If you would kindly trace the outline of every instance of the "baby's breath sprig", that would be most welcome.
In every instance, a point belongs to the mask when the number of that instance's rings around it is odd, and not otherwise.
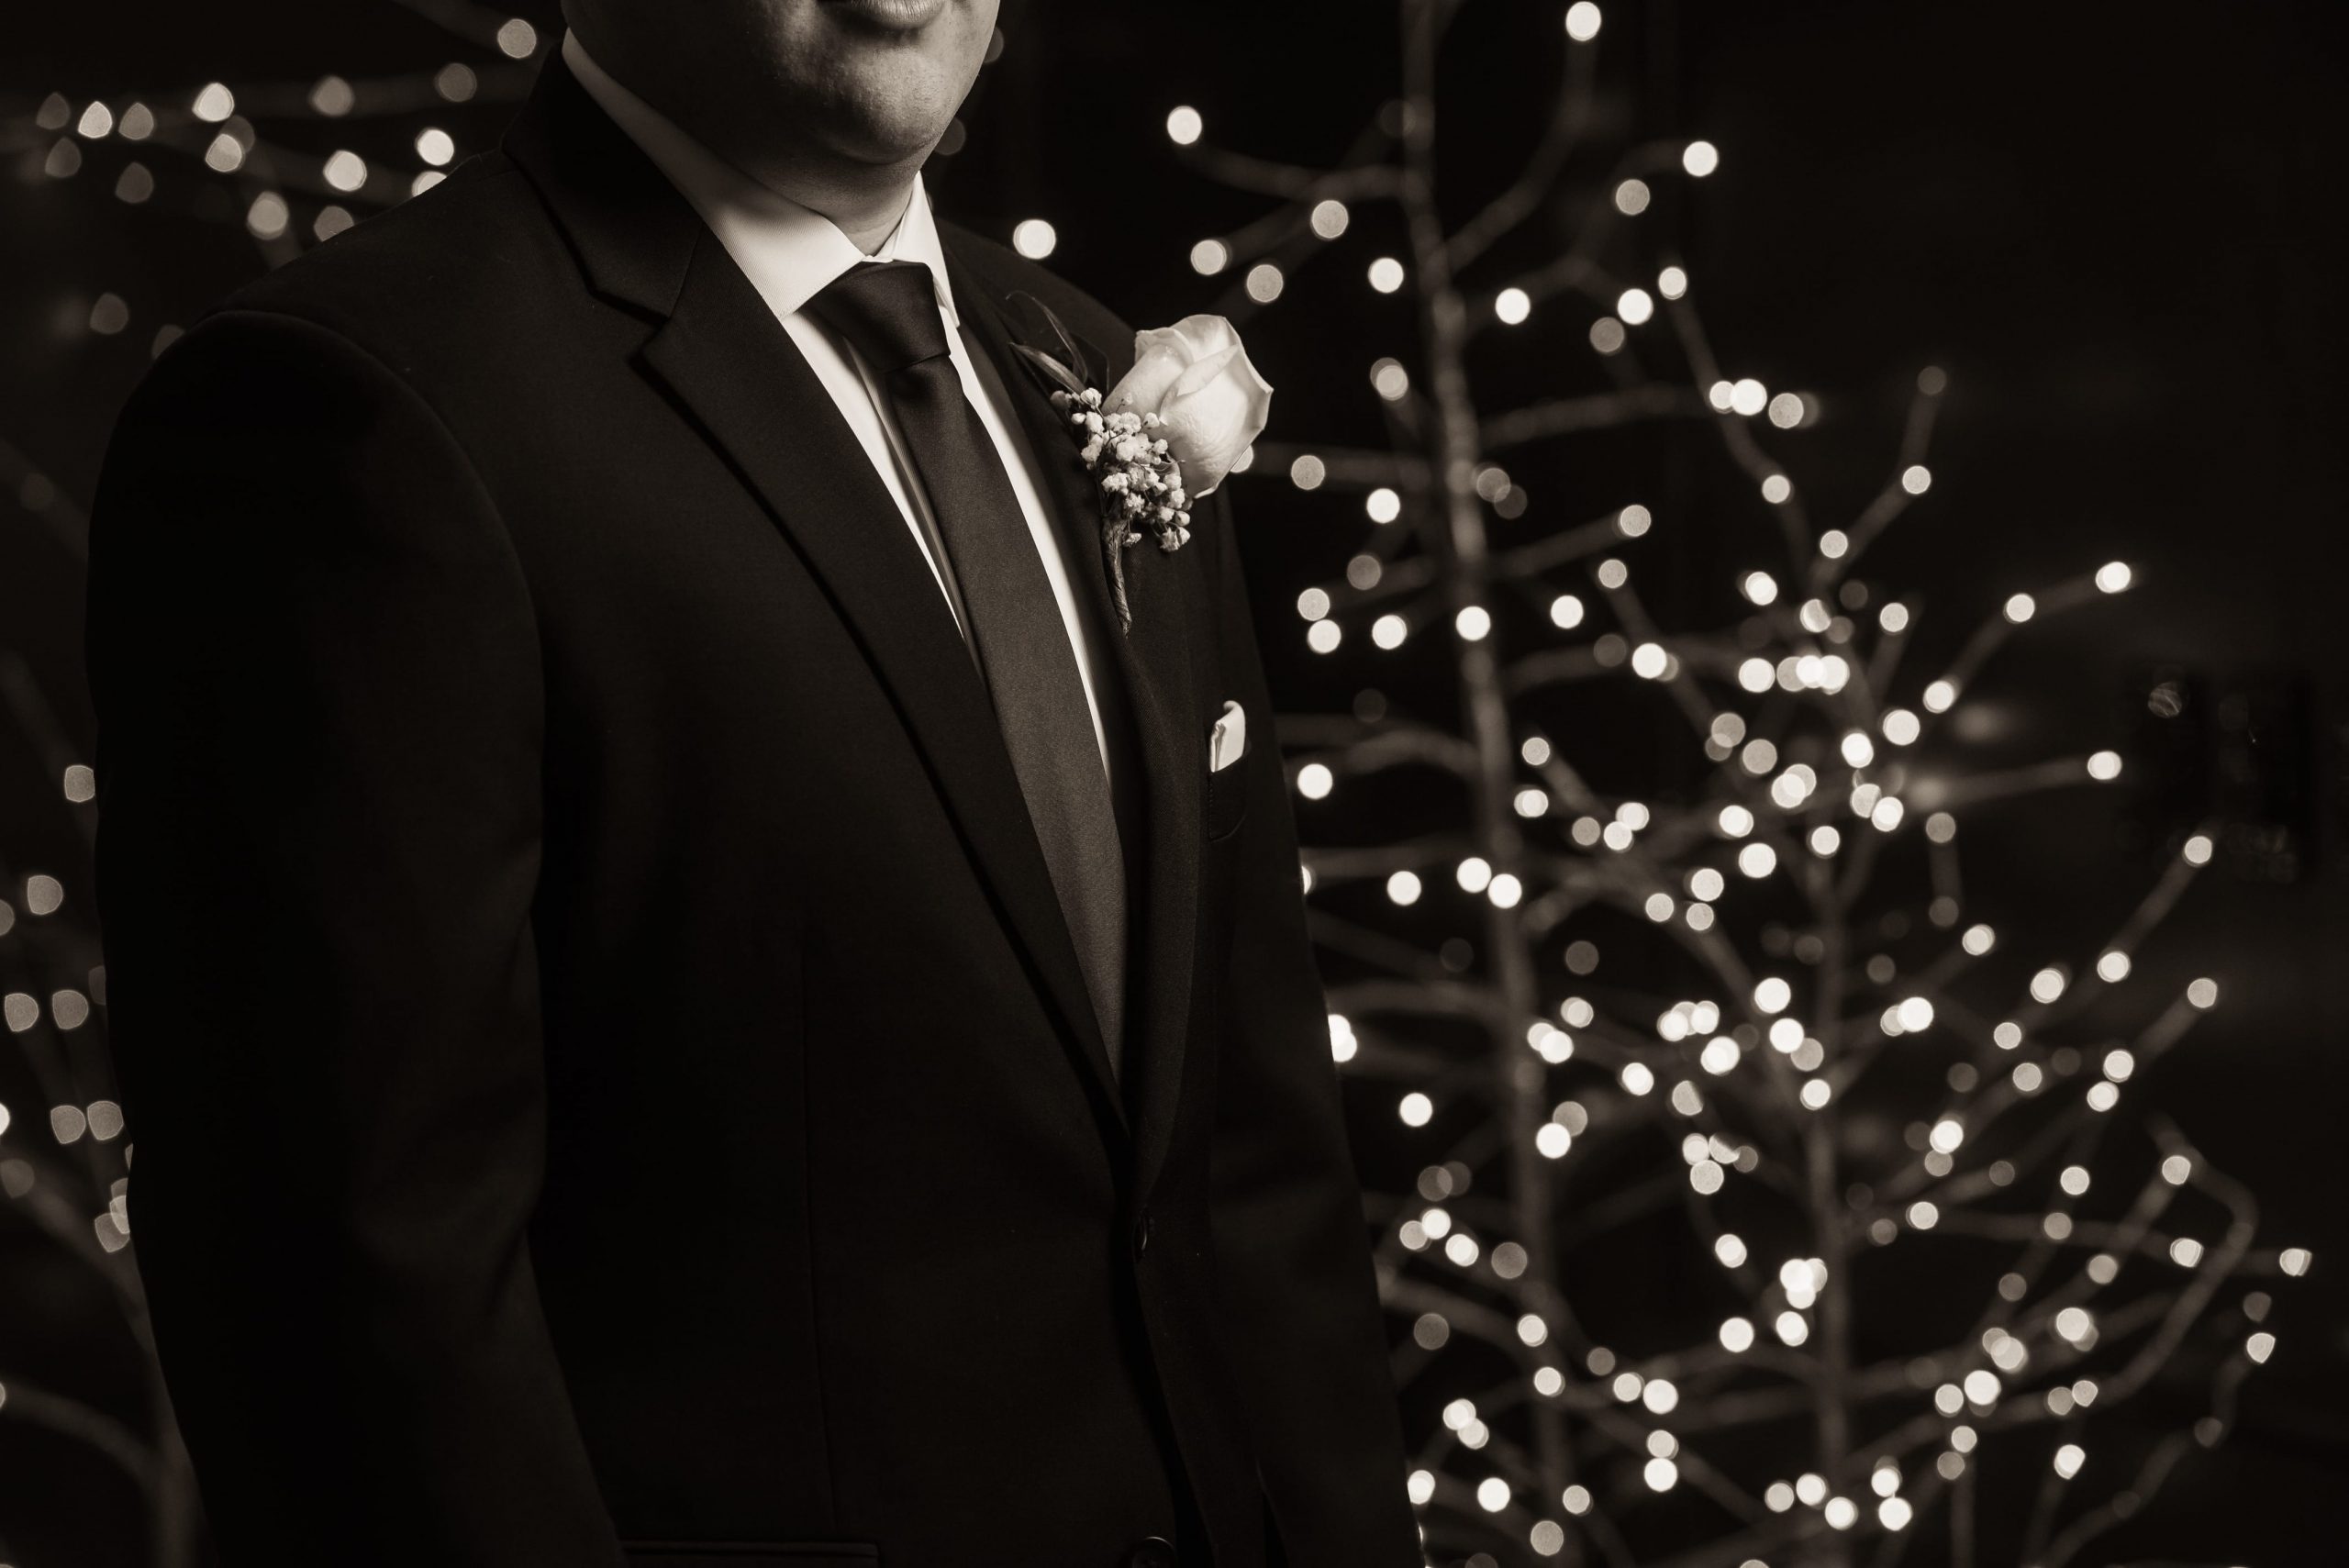
[[[1130,629],[1130,617],[1122,569],[1122,549],[1140,542],[1146,528],[1163,551],[1173,551],[1189,539],[1192,517],[1178,462],[1170,453],[1168,440],[1156,434],[1163,422],[1157,413],[1102,412],[1103,395],[1097,388],[1087,386],[1074,392],[1054,391],[1051,399],[1081,438],[1080,456],[1099,484],[1104,499],[1104,543],[1121,628]]]

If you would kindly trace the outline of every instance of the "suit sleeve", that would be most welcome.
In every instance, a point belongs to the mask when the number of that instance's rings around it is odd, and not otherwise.
[[[539,1305],[525,1232],[542,1178],[544,1091],[531,910],[540,852],[541,680],[534,617],[514,550],[464,452],[407,384],[337,333],[283,315],[232,310],[201,323],[155,366],[118,423],[94,511],[86,649],[98,727],[96,884],[108,968],[108,1029],[133,1141],[128,1214],[158,1351],[224,1562],[619,1566],[620,1551],[596,1491]]]
[[[1359,1185],[1349,1150],[1323,996],[1307,936],[1295,828],[1227,502],[1217,497],[1210,518],[1223,678],[1249,716],[1247,805],[1232,884],[1230,951],[1211,1153],[1211,1208],[1217,1271],[1275,1532],[1289,1568],[1417,1568],[1423,1562],[1407,1492],[1404,1451]]]

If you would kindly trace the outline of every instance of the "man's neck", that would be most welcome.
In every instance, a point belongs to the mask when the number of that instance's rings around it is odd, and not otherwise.
[[[882,195],[854,192],[801,194],[763,179],[772,190],[829,218],[863,254],[870,256],[879,250],[901,224],[912,195],[915,182],[909,173],[900,184]]]

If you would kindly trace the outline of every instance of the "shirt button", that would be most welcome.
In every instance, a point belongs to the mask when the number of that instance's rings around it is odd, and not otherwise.
[[[1164,1538],[1153,1535],[1135,1543],[1124,1555],[1122,1568],[1177,1568],[1177,1559],[1172,1543]]]
[[[1131,1240],[1133,1253],[1138,1258],[1146,1251],[1150,1243],[1152,1229],[1151,1216],[1145,1211],[1135,1221],[1132,1229]],[[1171,1557],[1167,1560],[1171,1568],[1172,1561]]]

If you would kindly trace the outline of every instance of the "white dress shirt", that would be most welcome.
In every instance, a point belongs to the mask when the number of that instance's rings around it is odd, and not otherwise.
[[[962,334],[937,228],[918,174],[897,228],[869,258],[830,219],[763,185],[701,144],[597,66],[573,32],[565,31],[562,56],[584,87],[690,203],[765,302],[815,373],[891,495],[952,612],[952,604],[918,516],[928,517],[930,504],[876,379],[860,355],[802,308],[818,292],[863,260],[917,261],[930,270],[953,367],[999,458],[1040,557],[1074,653],[1106,773],[1108,762],[1090,649],[1076,607],[1069,568],[1022,446],[1009,432],[1015,417],[990,395]]]

